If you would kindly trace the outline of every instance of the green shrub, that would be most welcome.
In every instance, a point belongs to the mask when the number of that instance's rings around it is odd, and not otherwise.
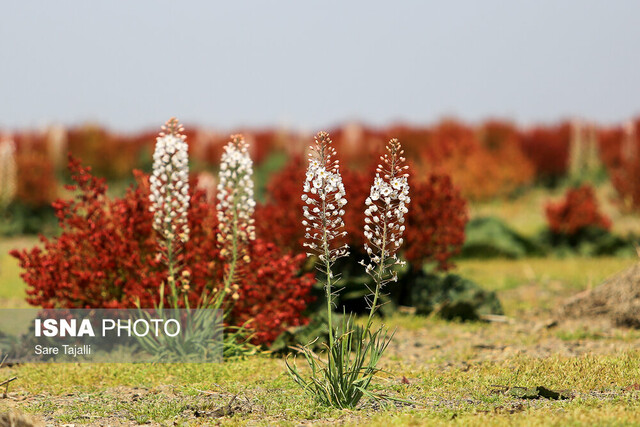
[[[414,277],[410,292],[410,301],[412,306],[416,308],[416,314],[428,315],[434,312],[439,316],[448,320],[478,320],[483,314],[502,314],[503,310],[499,300],[494,292],[484,290],[479,285],[472,281],[453,274],[441,275],[421,272]]]
[[[466,235],[466,240],[461,253],[461,257],[466,258],[486,258],[501,257],[515,259],[527,256],[539,256],[544,254],[543,247],[533,239],[529,239],[516,232],[507,226],[504,222],[499,219],[491,217],[473,218],[468,224],[465,231]]]
[[[57,228],[57,221],[54,210],[52,206],[47,206],[33,207],[29,205],[14,201],[7,207],[6,211],[0,213],[0,235],[7,236],[29,234],[54,234]]]

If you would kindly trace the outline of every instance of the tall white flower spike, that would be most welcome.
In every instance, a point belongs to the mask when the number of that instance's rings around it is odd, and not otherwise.
[[[369,257],[369,262],[361,261],[366,271],[374,280],[376,285],[376,289],[369,289],[371,294],[367,299],[372,315],[377,305],[380,292],[385,285],[392,281],[397,281],[397,273],[390,269],[395,265],[401,265],[405,263],[397,258],[397,251],[403,242],[402,236],[405,230],[405,216],[408,212],[407,206],[410,202],[407,166],[403,166],[405,160],[401,146],[397,139],[391,139],[386,147],[389,154],[380,157],[381,162],[376,169],[376,175],[370,190],[370,194],[366,201],[364,233],[366,240],[364,248]]]
[[[256,204],[254,199],[253,164],[248,150],[249,148],[242,135],[232,135],[231,140],[225,147],[222,155],[217,188],[217,215],[219,223],[219,233],[218,238],[221,248],[221,254],[227,261],[224,282],[224,294],[233,291],[232,297],[234,300],[238,299],[237,287],[236,281],[240,267],[239,260],[245,264],[250,261],[248,244],[255,239],[255,228],[253,216]]]
[[[167,121],[157,139],[153,156],[153,172],[150,178],[151,190],[150,198],[151,204],[150,210],[154,213],[153,227],[165,238],[163,244],[172,245],[179,242],[186,243],[189,238],[188,218],[187,213],[190,201],[188,175],[188,146],[185,141],[184,128],[175,117]]]
[[[339,170],[339,160],[332,160],[337,155],[327,132],[319,132],[315,138],[315,146],[310,147],[307,172],[303,188],[302,199],[305,203],[303,210],[304,219],[301,224],[305,227],[305,240],[303,244],[310,250],[306,256],[317,256],[319,261],[317,268],[325,274],[325,292],[327,303],[330,345],[333,346],[333,336],[331,316],[334,293],[331,285],[340,279],[339,274],[334,276],[331,268],[337,259],[348,256],[348,244],[340,245],[336,244],[335,239],[345,236],[343,216],[345,212],[343,208],[347,203],[344,186]]]
[[[224,147],[224,151],[222,155],[217,190],[217,214],[219,222],[221,241],[231,240],[237,237],[243,244],[255,240],[255,228],[253,216],[256,204],[254,198],[254,184],[252,179],[253,171],[253,163],[248,151],[248,146],[242,135],[233,135],[230,142]]]
[[[303,189],[302,199],[306,204],[303,208],[304,219],[302,223],[305,228],[305,246],[311,250],[306,256],[317,255],[322,262],[327,261],[332,264],[339,258],[348,256],[348,245],[337,246],[331,242],[337,238],[346,235],[346,231],[342,230],[344,223],[342,217],[345,212],[343,208],[347,203],[344,186],[339,170],[339,160],[332,160],[336,153],[331,140],[326,132],[319,132],[315,138],[315,146],[310,147],[309,162]]]

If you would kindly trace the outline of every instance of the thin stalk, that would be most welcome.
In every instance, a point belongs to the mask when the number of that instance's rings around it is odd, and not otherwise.
[[[376,288],[374,294],[374,299],[370,311],[365,331],[369,330],[376,307],[380,292],[380,289],[383,278],[385,263],[387,228],[387,208],[382,215],[383,221],[383,239],[380,248],[381,252],[380,256],[381,258],[378,271],[376,283]],[[396,162],[395,156],[393,156],[390,167],[390,177],[392,178],[395,176]]]
[[[381,258],[377,275],[375,292],[374,293],[374,297],[370,311],[365,329],[365,333],[369,330],[376,307],[380,292],[380,284],[384,273],[385,259],[385,255],[387,227],[387,222],[386,211],[383,217],[383,238],[381,248]]]
[[[226,293],[228,288],[232,285],[235,273],[236,266],[238,257],[238,221],[237,198],[237,194],[234,194],[233,207],[232,209],[233,213],[232,240],[231,255],[231,260],[230,260],[228,273],[224,281],[224,286],[223,293]]]
[[[178,300],[176,291],[175,276],[175,271],[173,255],[173,244],[172,239],[167,239],[167,249],[168,271],[168,280],[170,283],[171,292],[172,300],[172,307],[177,309],[177,300]]]
[[[235,278],[238,256],[239,245],[238,244],[239,240],[238,233],[239,235],[238,200],[238,196],[237,191],[234,191],[233,196],[232,210],[233,214],[232,229],[232,238],[231,257],[226,277],[224,279],[222,293],[217,302],[222,306],[225,297],[233,283]],[[238,183],[234,181],[234,188],[238,189]],[[227,313],[223,314],[226,316]]]
[[[329,243],[327,233],[327,226],[328,228],[326,213],[326,198],[322,200],[322,215],[323,237],[324,262],[325,266],[326,284],[325,288],[327,303],[327,317],[329,333],[329,338],[330,348],[333,348],[334,341],[332,327],[333,329],[332,316],[332,301],[331,278],[331,267]],[[325,148],[323,145],[320,151],[320,159],[322,164],[325,164]]]
[[[326,284],[325,288],[327,301],[327,317],[328,323],[330,348],[333,348],[332,316],[332,302],[331,279],[331,271],[330,254],[328,238],[327,239],[326,201],[322,200],[323,235],[324,262],[325,264]]]

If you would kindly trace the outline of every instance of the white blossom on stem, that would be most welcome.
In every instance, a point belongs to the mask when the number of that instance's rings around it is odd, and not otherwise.
[[[311,147],[308,162],[309,162],[303,189],[302,199],[306,204],[303,209],[306,242],[303,244],[313,252],[308,252],[307,256],[317,255],[321,261],[335,262],[338,258],[348,256],[348,245],[337,246],[331,242],[335,239],[346,235],[346,231],[342,230],[344,223],[342,217],[345,212],[343,208],[347,203],[345,191],[339,169],[339,161],[331,159],[336,155],[335,150],[331,145],[332,141],[326,132],[320,132],[315,138],[316,145]]]
[[[0,209],[3,209],[7,207],[15,197],[17,185],[17,170],[15,157],[16,155],[14,141],[6,139],[8,140],[0,141]]]
[[[305,227],[305,241],[303,245],[310,249],[306,256],[318,256],[317,268],[325,274],[325,280],[324,284],[327,302],[327,310],[329,329],[329,341],[331,348],[334,342],[333,338],[331,314],[333,305],[334,292],[331,285],[339,280],[339,275],[334,275],[331,268],[337,259],[348,256],[348,244],[340,245],[335,243],[335,239],[345,236],[343,216],[345,212],[343,208],[347,203],[345,191],[339,169],[339,161],[334,159],[336,153],[331,140],[327,132],[319,132],[315,138],[315,145],[310,147],[307,170],[301,198],[305,203],[303,210],[304,219],[301,224]]]
[[[327,132],[319,132],[315,138],[315,146],[311,147],[308,160],[308,167],[301,197],[304,202],[303,211],[304,219],[302,223],[305,228],[305,241],[303,245],[310,249],[306,256],[318,256],[318,269],[326,273],[325,286],[328,308],[330,313],[333,298],[332,283],[339,280],[339,276],[334,277],[331,267],[337,259],[348,256],[348,244],[337,245],[334,239],[345,236],[343,216],[345,212],[343,208],[347,203],[345,191],[339,169],[339,160],[332,160],[337,155]]]
[[[408,212],[408,206],[410,202],[407,166],[402,166],[405,160],[401,146],[397,139],[391,139],[387,146],[388,153],[380,157],[381,161],[377,168],[375,177],[369,195],[366,200],[364,234],[366,239],[364,248],[369,257],[369,262],[361,261],[366,271],[374,280],[376,288],[370,290],[372,295],[367,300],[373,313],[376,307],[380,291],[386,284],[392,281],[397,281],[397,274],[390,269],[395,265],[401,265],[405,263],[397,258],[397,252],[403,241],[402,236],[405,230],[405,216]]]
[[[239,253],[250,241],[255,240],[255,228],[253,216],[256,204],[254,199],[253,164],[248,150],[248,146],[242,135],[233,135],[230,142],[225,146],[222,155],[217,188],[217,214],[219,222],[220,233],[218,238],[223,247],[223,255],[227,254],[233,256],[233,246],[240,249]]]
[[[187,243],[189,236],[188,219],[187,215],[190,199],[189,195],[188,168],[188,146],[185,140],[184,129],[175,118],[171,118],[162,128],[162,131],[157,139],[153,156],[153,172],[150,178],[151,193],[150,198],[151,204],[150,211],[154,212],[154,219],[153,226],[164,238],[163,244],[172,244],[176,242]]]

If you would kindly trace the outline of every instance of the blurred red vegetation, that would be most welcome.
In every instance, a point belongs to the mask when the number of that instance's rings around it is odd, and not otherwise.
[[[422,128],[403,126],[398,126],[388,129],[387,136],[396,137],[402,142],[409,159],[413,162],[416,175],[424,180],[429,173],[445,174],[450,176],[465,198],[477,200],[508,195],[519,187],[529,184],[534,178],[534,169],[532,163],[521,150],[517,131],[509,124],[495,121],[487,123],[477,131],[471,127],[455,121],[444,121],[431,128]]]
[[[411,202],[408,215],[405,235],[404,256],[413,265],[414,269],[418,269],[426,262],[435,262],[438,269],[444,271],[450,269],[453,265],[449,259],[460,252],[465,239],[465,228],[468,221],[467,203],[458,190],[453,184],[449,176],[431,174],[425,182],[411,180]]]
[[[301,199],[302,189],[306,168],[306,163],[301,156],[294,156],[283,169],[272,176],[267,186],[267,202],[256,206],[255,217],[256,235],[260,238],[267,238],[281,248],[297,253],[304,252],[302,244],[304,240],[304,229],[301,224],[303,203]]]
[[[158,257],[156,234],[151,226],[153,215],[149,210],[149,194],[148,175],[135,171],[136,186],[130,187],[124,197],[111,199],[105,195],[107,187],[104,180],[92,176],[89,168],[83,168],[78,160],[70,159],[69,166],[74,180],[79,194],[75,199],[55,201],[54,206],[62,231],[59,236],[51,239],[40,237],[43,247],[11,252],[25,271],[20,275],[28,285],[27,300],[32,305],[45,307],[84,308],[94,307],[117,308],[133,308],[138,300],[142,307],[151,307],[158,299],[158,288],[166,278],[166,268]],[[255,319],[250,326],[256,330],[256,342],[268,343],[286,328],[303,324],[305,320],[301,314],[310,299],[309,293],[314,280],[311,274],[297,275],[304,261],[304,255],[290,256],[274,244],[258,240],[251,248],[251,262],[239,282],[240,300],[234,304],[229,320],[231,324],[240,325],[250,318]],[[204,288],[222,282],[222,261],[216,244],[217,222],[214,205],[207,202],[203,192],[197,190],[192,196],[189,215],[190,238],[179,260],[192,275],[188,296],[191,306],[196,305]]]
[[[593,188],[587,184],[580,187],[569,189],[565,195],[564,199],[556,203],[548,203],[546,206],[546,214],[549,228],[553,233],[562,235],[573,236],[588,227],[596,227],[609,230],[611,226],[611,220],[600,212],[597,200]]]
[[[598,141],[600,158],[609,171],[620,166],[622,162],[622,145],[625,137],[625,133],[622,127],[615,127],[613,128],[601,129],[598,134]]]
[[[599,133],[599,146],[602,159],[607,168],[612,184],[617,192],[624,208],[630,210],[640,210],[640,137],[640,119],[633,122],[629,122],[626,126],[603,130]]]
[[[330,131],[344,165],[359,171],[367,169],[391,137],[396,137],[403,143],[407,157],[413,162],[415,175],[423,181],[432,173],[449,175],[465,198],[480,200],[512,194],[515,189],[531,184],[534,178],[559,177],[567,172],[571,131],[568,122],[555,126],[537,127],[527,131],[520,131],[508,122],[489,121],[477,127],[451,120],[446,120],[431,126],[397,125],[381,128],[374,128],[357,124],[348,124]],[[146,132],[126,135],[114,133],[94,124],[63,130],[64,140],[63,149],[80,158],[99,175],[110,179],[126,179],[133,168],[142,168],[148,171],[156,133]],[[304,150],[309,140],[296,133],[269,129],[239,129],[250,144],[252,157],[256,166],[260,165],[275,151],[299,156]],[[188,134],[190,156],[197,171],[208,166],[217,166],[228,134],[190,126]],[[620,163],[619,135],[601,132],[601,137],[610,142],[600,145],[612,148],[602,151],[606,166]],[[21,139],[34,139],[34,133],[23,132],[14,135],[20,152]],[[54,170],[62,167],[59,161],[53,161]],[[45,149],[42,155],[58,157]],[[45,133],[37,138],[47,140]]]
[[[535,173],[538,178],[557,178],[566,174],[568,167],[571,136],[571,125],[567,122],[554,126],[536,127],[524,132],[520,136],[520,145],[525,155],[532,163],[535,169]]]
[[[54,165],[49,154],[45,136],[39,133],[25,133],[16,135],[15,142],[17,147],[16,156],[17,176],[16,199],[22,203],[33,208],[39,208],[48,206],[57,198],[57,182]]]

